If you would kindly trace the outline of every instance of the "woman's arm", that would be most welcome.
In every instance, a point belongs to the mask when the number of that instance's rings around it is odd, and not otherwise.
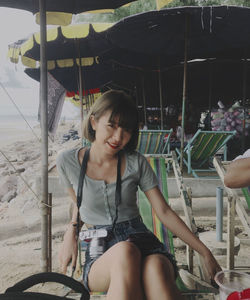
[[[59,261],[62,273],[66,275],[67,269],[67,267],[71,261],[72,269],[75,268],[76,264],[77,254],[78,249],[76,233],[77,215],[78,210],[77,207],[77,202],[75,193],[72,187],[67,189],[69,195],[73,201],[73,208],[72,212],[71,221],[68,225],[67,229],[64,235],[63,242],[59,251]]]
[[[182,220],[170,207],[166,202],[161,192],[158,187],[156,187],[146,192],[145,193],[157,215],[163,224],[173,233],[187,244],[201,255],[204,259],[208,272],[212,279],[213,279],[216,273],[221,270],[219,265],[208,248],[193,234],[187,226]]]
[[[234,161],[229,165],[224,178],[224,185],[230,188],[240,188],[250,186],[250,158],[241,158]]]

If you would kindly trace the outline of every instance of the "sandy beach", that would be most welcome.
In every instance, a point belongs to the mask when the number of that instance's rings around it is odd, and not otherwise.
[[[40,138],[40,127],[36,125],[33,129],[37,136],[34,136],[33,132],[22,125],[16,128],[13,124],[5,124],[0,130],[3,134],[0,141],[0,251],[0,266],[3,271],[0,277],[0,293],[5,291],[9,287],[25,277],[41,272],[40,262],[41,244],[41,227],[40,206],[37,193],[36,184],[36,177],[40,175],[41,171],[41,144],[37,137]],[[68,219],[70,201],[68,197],[53,198],[52,218],[53,250],[53,257],[52,268],[54,272],[59,272],[59,268],[57,259],[58,247],[61,244],[62,238]],[[75,147],[81,141],[71,139],[65,143],[62,139],[63,135],[68,133],[70,129],[78,129],[78,122],[69,121],[66,123],[61,123],[57,131],[54,142],[49,139],[49,167],[55,164],[56,155],[63,149]],[[58,288],[50,284],[52,290],[55,290],[57,294],[63,293],[62,286],[58,285]],[[48,290],[48,287],[36,286],[34,290]]]
[[[8,133],[5,127],[5,133],[10,139],[1,140],[0,145],[1,150],[9,159],[9,163],[1,153],[0,158],[0,264],[1,273],[0,288],[0,294],[8,288],[20,280],[35,273],[41,272],[40,261],[41,246],[40,225],[40,215],[39,202],[36,196],[36,177],[40,172],[41,163],[40,144],[33,134],[25,129],[16,130],[12,136],[10,131]],[[52,246],[52,270],[59,273],[59,268],[57,256],[59,247],[61,243],[63,234],[68,220],[68,214],[70,202],[69,197],[65,196],[61,197],[53,197],[52,220],[52,231],[53,235]],[[193,206],[196,222],[200,232],[209,231],[215,231],[215,198],[195,198],[193,201]],[[51,166],[55,163],[55,159],[60,150],[74,147],[79,144],[79,140],[70,140],[64,143],[62,139],[63,134],[67,133],[71,128],[78,129],[76,122],[68,122],[65,124],[60,124],[54,142],[49,141],[49,165]],[[250,270],[250,240],[238,219],[236,219],[235,233],[241,242],[240,250],[235,260],[237,266],[248,266]],[[39,285],[32,289],[40,291],[53,291],[57,296],[66,292],[60,285],[49,284],[45,286]],[[185,246],[175,238],[176,250],[176,257],[179,264],[186,263]],[[183,216],[183,211],[179,199],[170,199],[170,203],[174,210],[181,216]],[[226,257],[222,256],[217,258],[223,268],[226,268]],[[224,232],[226,232],[226,203],[224,206]],[[35,130],[39,136],[39,126]],[[25,136],[22,135],[24,130]],[[27,187],[27,182],[30,188]]]

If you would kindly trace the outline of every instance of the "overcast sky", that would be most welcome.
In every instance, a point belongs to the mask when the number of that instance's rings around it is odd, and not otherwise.
[[[20,39],[27,37],[32,33],[39,30],[39,26],[35,23],[35,19],[33,15],[26,11],[0,7],[0,41],[0,76],[1,82],[4,82],[6,84],[11,85],[11,82],[8,82],[10,74],[6,69],[11,69],[14,82],[18,85],[18,80],[21,80],[20,84],[25,85],[27,84],[27,75],[23,76],[22,66],[16,65],[10,62],[7,57],[8,48],[8,44],[12,43]]]

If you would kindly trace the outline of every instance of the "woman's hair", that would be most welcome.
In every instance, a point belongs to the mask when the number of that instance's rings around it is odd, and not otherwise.
[[[118,125],[123,128],[130,130],[132,134],[130,140],[126,146],[124,150],[131,151],[135,150],[137,145],[138,139],[139,128],[138,127],[138,113],[137,108],[134,102],[131,97],[124,92],[120,90],[111,90],[102,94],[96,101],[91,108],[83,124],[83,136],[91,142],[95,141],[95,132],[92,127],[90,122],[91,116],[95,116],[94,117],[97,122],[107,111],[111,111],[110,120],[109,120],[112,124],[118,117]]]

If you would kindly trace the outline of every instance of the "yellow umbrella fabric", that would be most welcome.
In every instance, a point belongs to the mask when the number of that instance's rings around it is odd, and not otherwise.
[[[174,0],[156,0],[156,4],[157,10],[159,10],[170,3],[171,2]]]
[[[84,39],[89,37],[90,31],[90,25],[95,33],[99,33],[103,32],[113,26],[113,23],[83,23],[81,24],[77,24],[66,26],[60,26],[53,28],[47,29],[47,46],[49,51],[50,42],[56,41],[60,34],[63,38],[68,39],[73,41],[77,39]],[[22,42],[17,42],[9,45],[8,54],[10,61],[14,63],[18,63],[20,57],[23,64],[27,67],[31,68],[35,68],[39,67],[39,60],[34,58],[30,57],[27,53],[34,48],[36,44],[40,46],[40,32],[31,35],[26,41]],[[50,70],[56,67],[69,67],[74,65],[74,63],[83,66],[88,66],[94,63],[98,63],[98,56],[90,57],[81,57],[81,62],[79,59],[75,59],[75,53],[72,53],[72,57],[68,58],[68,57],[61,59],[48,60],[48,69]]]

